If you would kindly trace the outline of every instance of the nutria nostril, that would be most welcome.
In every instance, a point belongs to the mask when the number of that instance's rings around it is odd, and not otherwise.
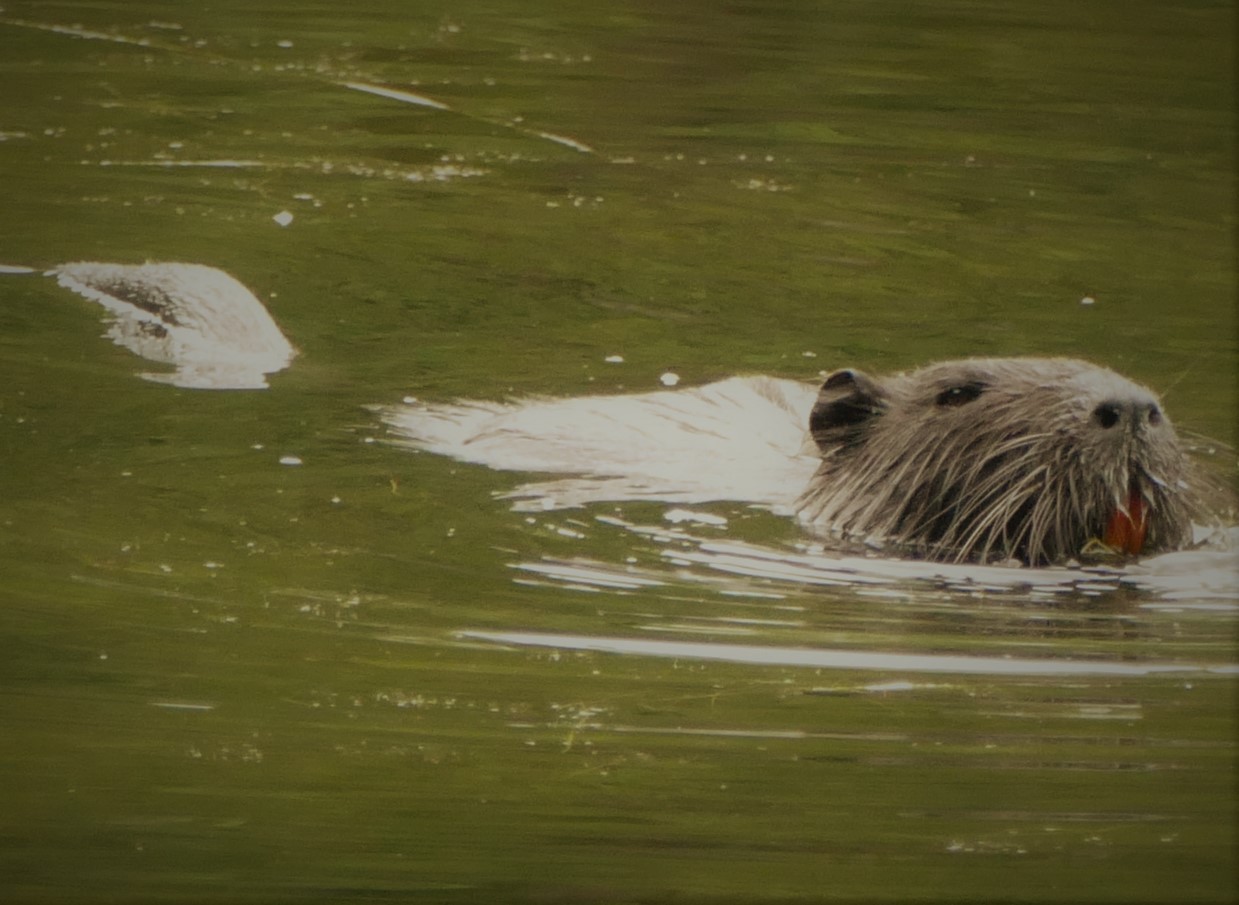
[[[1132,426],[1137,428],[1144,424],[1156,426],[1162,423],[1163,416],[1157,403],[1138,400],[1133,402],[1119,401],[1109,401],[1099,404],[1093,411],[1093,418],[1102,429],[1110,429],[1126,420],[1130,420]]]
[[[1108,429],[1114,427],[1121,419],[1121,407],[1118,403],[1109,402],[1098,405],[1094,410],[1093,415],[1098,424],[1104,429]]]

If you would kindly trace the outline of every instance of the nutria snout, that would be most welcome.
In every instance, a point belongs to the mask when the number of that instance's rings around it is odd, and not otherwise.
[[[1014,557],[1032,565],[1069,559],[1099,542],[1126,554],[1178,548],[1191,539],[1191,523],[1185,495],[1188,460],[1155,394],[1107,369],[1076,360],[1023,358],[955,360],[878,380],[856,370],[839,370],[826,377],[809,417],[809,429],[823,461],[798,504],[799,517],[815,530],[846,536],[874,537],[934,558],[988,560]]]

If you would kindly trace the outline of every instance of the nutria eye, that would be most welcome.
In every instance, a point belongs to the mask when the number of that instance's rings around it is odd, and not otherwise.
[[[985,389],[985,385],[979,382],[970,382],[947,388],[939,393],[935,400],[936,405],[943,407],[956,407],[961,406],[978,398]]]

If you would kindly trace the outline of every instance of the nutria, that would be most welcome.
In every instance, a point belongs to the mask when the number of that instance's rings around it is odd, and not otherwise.
[[[538,498],[532,508],[554,508],[604,500],[651,499],[684,502],[731,499],[760,503],[792,514],[819,535],[862,541],[933,559],[995,561],[1017,559],[1032,565],[1066,561],[1092,550],[1131,554],[1169,550],[1191,542],[1196,475],[1155,395],[1109,370],[1077,360],[1017,358],[950,361],[879,379],[850,368],[829,374],[819,389],[792,381],[762,377],[734,378],[695,389],[569,399],[439,405],[409,400],[407,406],[380,410],[404,442],[419,448],[507,470],[552,471],[583,476],[523,486],[509,496]]]

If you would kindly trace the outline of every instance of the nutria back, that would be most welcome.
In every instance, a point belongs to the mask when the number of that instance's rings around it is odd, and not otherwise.
[[[809,419],[809,429],[823,460],[798,504],[799,517],[816,531],[843,536],[872,538],[934,559],[1017,560],[1032,564],[1069,560],[1101,542],[1128,554],[1175,549],[1191,540],[1187,457],[1155,394],[1107,369],[1071,359],[1018,358],[953,360],[878,380],[856,370],[838,370],[825,379]]]

